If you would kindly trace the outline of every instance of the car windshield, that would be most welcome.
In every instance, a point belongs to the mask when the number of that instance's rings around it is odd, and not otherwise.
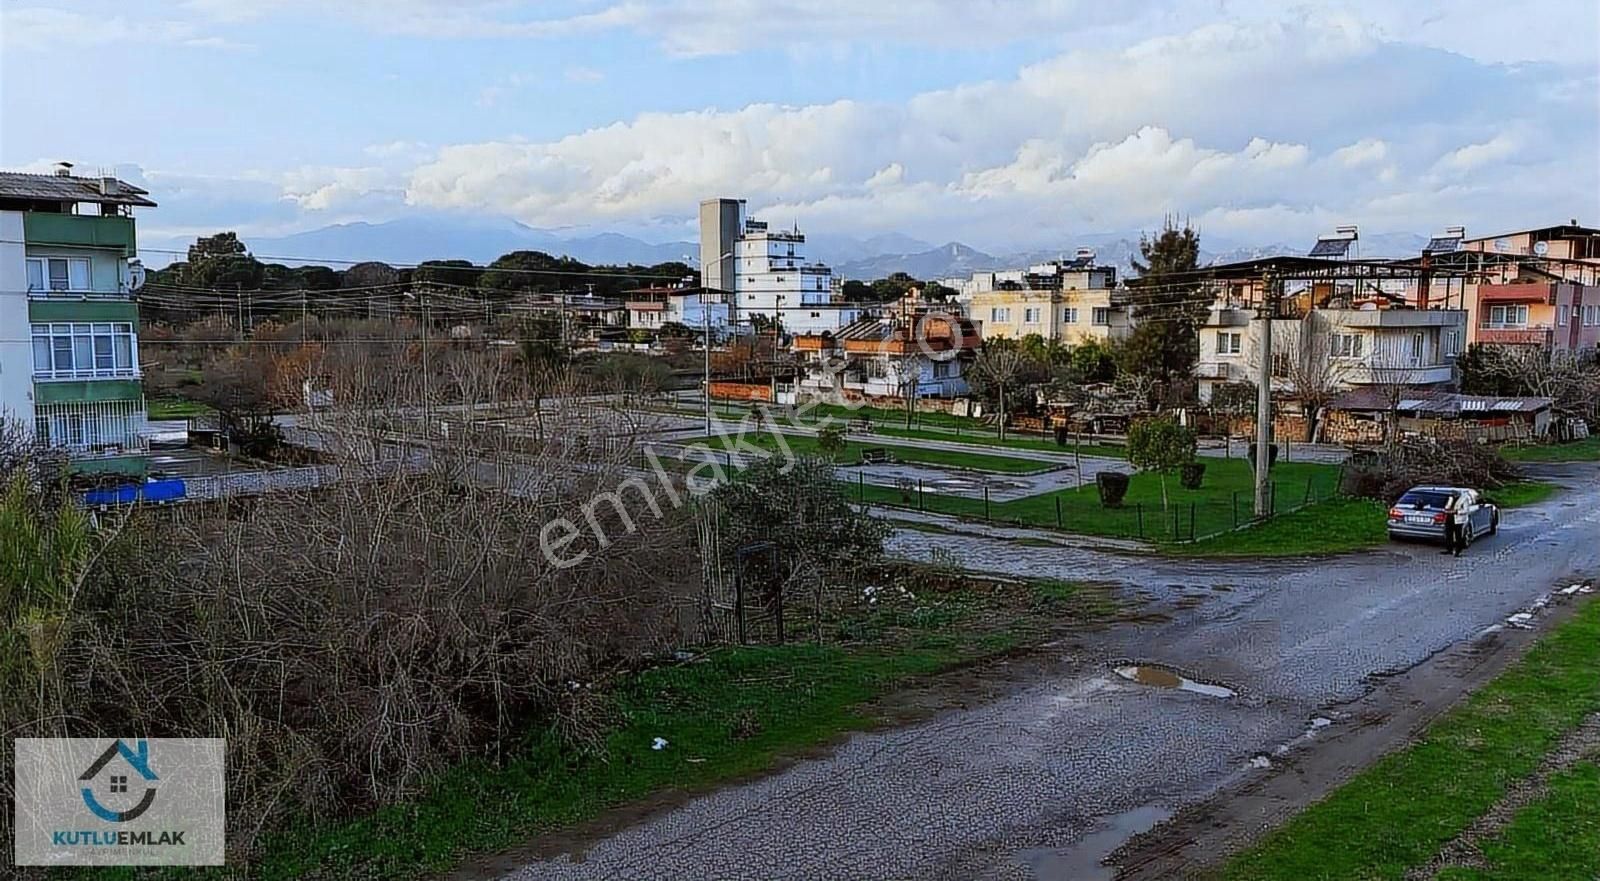
[[[1400,498],[1397,505],[1425,509],[1447,509],[1454,498],[1454,494],[1440,491],[1409,491]]]

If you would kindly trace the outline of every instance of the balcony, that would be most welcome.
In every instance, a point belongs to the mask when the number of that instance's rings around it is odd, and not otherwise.
[[[1330,309],[1320,311],[1329,318],[1334,327],[1357,328],[1408,328],[1466,326],[1466,314],[1464,310],[1446,309],[1431,309],[1427,310],[1407,309],[1360,310],[1355,309]]]
[[[1514,284],[1481,284],[1478,289],[1479,304],[1500,303],[1528,303],[1555,304],[1556,285],[1552,283],[1518,283]]]
[[[123,216],[100,216],[65,214],[42,212],[26,212],[24,216],[24,239],[28,245],[43,245],[116,249],[128,258],[136,254],[134,218]]]
[[[1553,330],[1549,325],[1519,326],[1484,323],[1479,326],[1476,341],[1480,343],[1510,345],[1548,346],[1552,343]]]

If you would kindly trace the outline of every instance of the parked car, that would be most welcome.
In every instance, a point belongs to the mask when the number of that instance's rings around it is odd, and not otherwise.
[[[1419,486],[1406,491],[1388,511],[1387,529],[1390,539],[1418,539],[1444,541],[1449,516],[1464,506],[1469,516],[1463,534],[1463,542],[1468,545],[1478,536],[1496,534],[1499,523],[1498,507],[1482,499],[1476,490],[1461,487]]]

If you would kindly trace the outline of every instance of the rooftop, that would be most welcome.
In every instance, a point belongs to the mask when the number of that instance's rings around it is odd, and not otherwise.
[[[157,203],[147,198],[148,191],[115,178],[92,178],[67,175],[0,172],[0,198],[63,202],[84,202],[149,207],[155,207]],[[111,187],[103,186],[109,180]]]

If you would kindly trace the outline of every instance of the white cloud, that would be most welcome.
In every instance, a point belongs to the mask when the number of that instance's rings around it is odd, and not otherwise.
[[[605,79],[604,72],[592,67],[582,66],[571,66],[564,71],[564,77],[568,82],[579,83],[598,83]]]
[[[286,212],[310,226],[333,218],[391,215],[403,207],[505,214],[539,227],[685,223],[699,199],[714,195],[747,196],[753,207],[816,230],[850,235],[895,231],[1001,249],[1067,245],[1075,233],[1146,228],[1170,212],[1194,217],[1214,233],[1270,241],[1306,239],[1337,222],[1358,222],[1366,229],[1431,230],[1454,222],[1486,227],[1600,213],[1600,168],[1571,160],[1600,151],[1600,132],[1590,93],[1569,84],[1594,76],[1548,65],[1506,66],[1387,39],[1383,29],[1337,11],[1296,12],[1270,20],[1248,1],[1238,18],[1122,44],[1074,46],[1007,79],[963,84],[894,101],[843,100],[803,105],[760,103],[738,108],[650,114],[552,139],[506,139],[438,146],[407,141],[371,146],[353,167],[310,166],[249,179],[251,193],[266,187],[275,203],[260,223],[278,223]],[[399,0],[396,14],[510,22],[526,3]],[[671,0],[655,5],[581,6],[591,14],[700,16],[700,12]],[[822,2],[815,20],[798,24],[796,40],[818,38],[846,4]],[[479,101],[491,105],[532,82],[517,74],[487,86]],[[1078,7],[1064,3],[1028,6],[1027,15],[1067,15]],[[786,0],[759,4],[781,20],[795,18]],[[873,33],[888,11],[858,17],[861,34]],[[982,2],[949,14],[1004,16]],[[712,0],[711,6],[745,21],[735,0]],[[202,202],[187,195],[163,201],[162,212]],[[248,11],[232,0],[204,0],[231,15]],[[714,35],[677,49],[708,52]]]
[[[1460,173],[1469,172],[1511,157],[1517,153],[1521,145],[1521,138],[1512,132],[1501,132],[1485,142],[1469,144],[1452,151],[1441,158],[1436,166],[1437,169],[1448,173]]]

